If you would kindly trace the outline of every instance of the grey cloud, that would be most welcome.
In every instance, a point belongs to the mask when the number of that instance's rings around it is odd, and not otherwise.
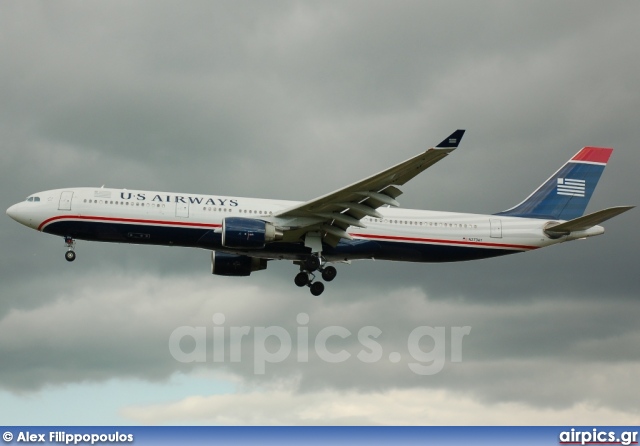
[[[193,275],[157,277],[147,274],[140,276],[106,270],[104,275],[93,274],[77,278],[72,289],[54,293],[47,304],[6,313],[0,324],[0,353],[4,359],[0,382],[5,389],[17,392],[31,392],[45,385],[124,378],[165,380],[177,372],[189,373],[204,368],[234,375],[250,388],[272,385],[276,382],[297,382],[296,391],[303,393],[340,389],[370,392],[401,388],[443,389],[452,392],[463,392],[474,399],[493,403],[512,402],[538,407],[567,408],[575,404],[596,401],[603,407],[633,409],[638,396],[633,390],[633,372],[638,366],[636,315],[622,301],[615,304],[594,300],[583,303],[574,300],[546,299],[500,305],[454,300],[433,300],[418,289],[402,288],[390,293],[373,289],[344,287],[337,291],[338,296],[331,300],[309,300],[283,284],[267,288],[259,284]],[[446,360],[442,371],[428,377],[412,372],[409,363],[429,365],[407,346],[410,333],[421,326],[444,327],[446,334]],[[291,337],[293,349],[283,361],[265,364],[265,373],[256,373],[256,331],[258,327],[281,327]],[[173,358],[168,344],[172,332],[182,326],[201,327],[206,331],[206,363],[183,363]],[[213,362],[213,326],[224,327],[227,356],[238,345],[230,346],[230,327],[250,327],[239,349],[241,362]],[[337,363],[325,362],[313,346],[319,331],[332,325],[346,328],[351,334],[344,340],[334,336],[327,345],[331,353],[349,352],[349,359]],[[379,327],[383,358],[371,364],[358,359],[357,354],[368,349],[356,335],[365,326]],[[471,326],[471,331],[462,341],[462,362],[451,362],[451,328]],[[309,361],[300,361],[296,348],[301,327],[309,327]],[[274,337],[266,344],[271,354],[279,350],[280,344]],[[212,318],[217,312],[226,315],[224,325],[214,325]],[[418,347],[428,353],[434,346],[424,337]],[[300,325],[297,320],[298,313],[309,314],[309,323]],[[360,294],[364,299],[350,302],[340,296]],[[399,352],[402,361],[394,363],[388,359],[391,352]],[[37,288],[25,284],[23,294],[38,292]],[[65,289],[57,280],[52,281],[58,289]]]

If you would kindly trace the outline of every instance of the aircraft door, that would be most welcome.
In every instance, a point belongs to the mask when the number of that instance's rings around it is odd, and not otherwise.
[[[189,204],[187,203],[178,202],[177,204],[176,202],[176,217],[188,218],[189,216]]]
[[[490,222],[490,234],[492,238],[502,238],[502,229],[501,220],[499,219],[491,219]]]
[[[73,191],[64,191],[61,193],[58,210],[71,210],[71,204],[73,195]]]

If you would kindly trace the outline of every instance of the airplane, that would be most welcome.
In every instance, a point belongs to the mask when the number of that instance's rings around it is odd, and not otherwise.
[[[524,200],[516,206],[501,212],[486,215],[409,209],[400,208],[397,199],[402,193],[400,187],[429,167],[446,157],[458,147],[466,130],[456,130],[439,144],[401,163],[340,189],[305,202],[195,194],[187,194],[94,187],[56,189],[36,193],[5,211],[12,219],[35,230],[64,237],[66,249],[65,258],[70,262],[76,259],[75,240],[190,247],[211,250],[211,274],[230,276],[248,276],[253,272],[266,269],[268,261],[285,259],[300,267],[294,281],[298,287],[308,287],[315,297],[323,293],[325,286],[314,274],[318,271],[325,282],[331,282],[338,273],[332,264],[362,259],[416,262],[449,262],[481,259],[529,251],[568,241],[604,234],[601,223],[635,207],[619,206],[583,215],[613,149],[598,147],[584,147]]]

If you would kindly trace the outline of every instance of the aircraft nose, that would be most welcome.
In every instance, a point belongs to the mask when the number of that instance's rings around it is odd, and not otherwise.
[[[6,210],[6,214],[13,219],[17,221],[18,221],[18,215],[17,217],[18,211],[18,204],[14,204]]]
[[[6,210],[7,215],[19,223],[26,226],[36,229],[34,226],[40,219],[37,213],[38,210],[33,208],[32,206],[27,206],[22,202],[13,205]]]
[[[24,211],[26,211],[22,205],[22,203],[18,203],[10,207],[6,210],[7,215],[19,223],[28,226],[31,224],[31,219],[29,213]]]

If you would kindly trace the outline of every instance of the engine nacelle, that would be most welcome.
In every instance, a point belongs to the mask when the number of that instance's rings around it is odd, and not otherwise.
[[[278,231],[275,226],[270,223],[261,220],[238,217],[228,217],[223,220],[222,229],[222,245],[225,247],[239,249],[260,249],[265,247],[266,243],[282,239],[282,232]]]
[[[211,266],[212,274],[216,275],[231,276],[248,276],[255,271],[267,269],[267,260],[265,259],[255,258],[243,255],[238,255],[212,251],[211,256]]]

